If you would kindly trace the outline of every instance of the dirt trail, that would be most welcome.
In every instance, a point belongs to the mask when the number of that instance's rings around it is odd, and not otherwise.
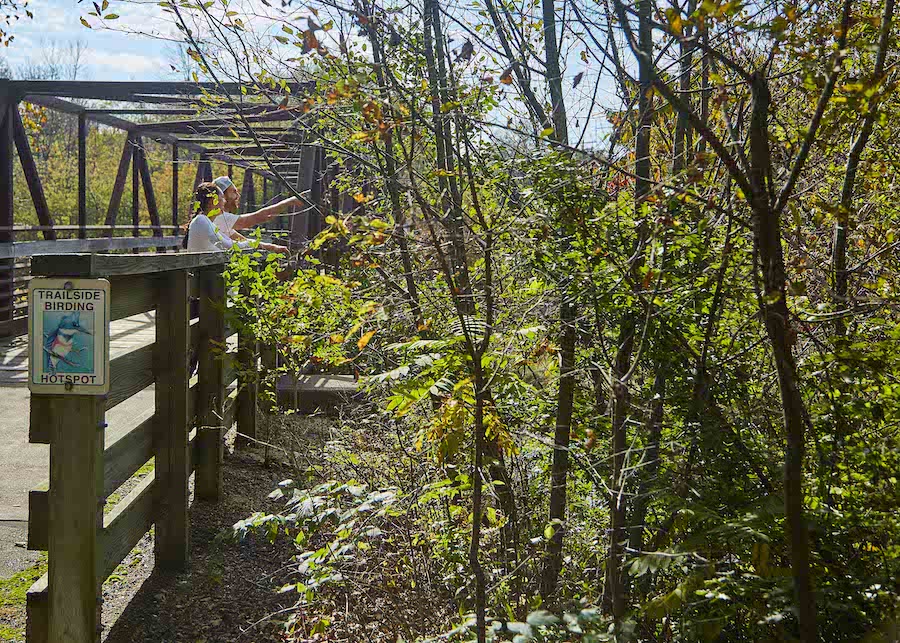
[[[276,593],[283,580],[279,572],[292,554],[292,545],[286,541],[273,545],[259,539],[238,543],[221,537],[234,523],[257,511],[278,509],[267,497],[280,481],[291,475],[282,465],[263,466],[259,454],[242,451],[228,457],[224,473],[225,499],[217,504],[195,502],[191,509],[191,564],[188,572],[174,576],[153,573],[153,538],[149,533],[123,563],[120,571],[128,571],[118,580],[113,578],[104,585],[104,623],[104,638],[107,643],[222,643],[240,641],[278,641],[279,619],[267,617],[293,604],[293,596]]]

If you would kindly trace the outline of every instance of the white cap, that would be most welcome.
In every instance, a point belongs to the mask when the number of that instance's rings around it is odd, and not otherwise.
[[[227,176],[221,176],[214,179],[213,183],[220,189],[223,194],[229,188],[235,186],[231,178]]]

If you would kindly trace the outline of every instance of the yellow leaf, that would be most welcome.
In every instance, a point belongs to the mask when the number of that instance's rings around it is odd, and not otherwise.
[[[363,350],[375,334],[376,334],[377,330],[371,330],[363,335],[357,342],[357,346],[359,350]]]
[[[671,8],[666,10],[666,17],[669,23],[671,29],[676,35],[681,35],[683,31],[683,22],[680,13],[677,9]]]
[[[330,343],[334,344],[338,344],[343,343],[344,339],[344,336],[340,334],[332,334],[329,339]]]
[[[81,24],[86,27],[88,28],[92,28],[90,24],[88,22],[84,17],[81,17],[80,20]]]

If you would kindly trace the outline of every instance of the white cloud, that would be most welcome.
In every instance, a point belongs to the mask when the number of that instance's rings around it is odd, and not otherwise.
[[[165,62],[163,58],[158,56],[107,51],[89,50],[86,57],[86,63],[95,72],[94,76],[97,80],[111,78],[141,76],[147,77],[158,75],[165,67]]]

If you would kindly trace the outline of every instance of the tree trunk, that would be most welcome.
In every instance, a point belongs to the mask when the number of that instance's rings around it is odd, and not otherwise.
[[[485,575],[479,559],[480,539],[483,504],[482,489],[482,472],[485,437],[485,428],[484,415],[486,395],[484,375],[480,365],[481,354],[476,354],[474,385],[475,389],[475,438],[474,471],[472,477],[473,498],[472,519],[472,532],[469,553],[469,563],[475,578],[475,605],[477,636],[478,643],[486,643],[486,602]]]
[[[641,483],[637,491],[633,504],[633,516],[629,538],[629,548],[639,553],[644,550],[644,534],[651,487],[660,467],[659,450],[663,424],[664,403],[666,387],[666,377],[665,366],[661,363],[658,365],[653,387],[653,399],[651,403],[651,411],[647,423],[647,440],[644,450],[644,459],[646,463],[642,468]]]
[[[678,175],[686,165],[688,152],[691,148],[691,133],[688,113],[684,111],[678,111],[676,115],[676,127],[674,137],[673,174]],[[690,87],[694,45],[690,42],[680,41],[680,60],[679,91],[681,100],[690,103]],[[687,14],[691,15],[694,11],[696,6],[696,0],[692,0],[688,3]],[[692,31],[692,27],[686,27],[685,36],[690,37]]]
[[[458,184],[456,177],[453,141],[449,115],[442,112],[441,106],[450,102],[449,83],[441,22],[439,0],[425,0],[423,38],[435,133],[437,165],[441,172],[438,181],[442,196],[443,222],[449,232],[451,253],[450,251],[453,286],[459,291],[465,314],[470,315],[474,313],[475,303],[472,296],[466,258],[463,215]]]
[[[549,521],[553,526],[554,532],[548,543],[540,587],[541,597],[548,603],[554,594],[562,567],[567,495],[568,453],[574,403],[575,382],[574,377],[576,337],[577,307],[569,292],[569,275],[563,275],[559,277],[561,335],[560,340],[561,357],[553,451],[550,478]],[[545,51],[547,63],[547,75],[552,111],[550,118],[553,125],[553,140],[563,144],[568,144],[566,108],[563,95],[556,27],[555,5],[554,0],[542,0]],[[564,228],[566,217],[561,217],[559,234],[564,249],[568,247],[567,234]]]
[[[834,277],[834,299],[839,306],[847,304],[848,276],[846,263],[847,241],[847,232],[850,222],[850,214],[853,208],[855,184],[861,157],[872,132],[877,111],[878,98],[872,98],[873,102],[866,113],[861,130],[852,145],[848,158],[842,187],[840,207],[838,211],[838,218],[835,226],[832,256],[832,269]],[[888,47],[895,2],[891,0],[886,0],[881,17],[881,27],[875,65],[872,78],[879,83],[883,80],[886,55]],[[839,335],[846,335],[846,324],[840,317],[835,320],[835,332]]]
[[[768,138],[769,87],[762,71],[754,73],[751,89],[753,100],[750,128],[750,158],[754,239],[761,266],[763,282],[762,314],[777,372],[787,441],[784,474],[784,500],[791,555],[800,640],[809,643],[816,641],[816,609],[810,570],[810,557],[807,526],[804,513],[802,484],[806,411],[797,380],[796,364],[792,351],[796,338],[786,303],[786,274],[782,250],[780,218],[770,199],[767,181],[770,174],[770,160]]]
[[[519,559],[519,537],[518,514],[515,496],[512,487],[512,481],[506,467],[502,452],[497,442],[486,437],[484,441],[484,456],[491,481],[496,484],[495,490],[500,508],[507,521],[501,529],[501,538],[504,549],[504,557],[509,573],[517,567]]]
[[[609,499],[610,513],[610,540],[607,563],[605,604],[617,627],[625,614],[627,604],[622,542],[626,540],[626,510],[623,475],[627,437],[626,421],[628,416],[630,400],[627,384],[624,380],[630,368],[638,316],[636,310],[625,310],[620,325],[617,354],[613,368],[612,395],[612,429],[611,449],[612,469]],[[652,119],[651,106],[652,72],[652,28],[651,19],[652,5],[650,0],[640,0],[638,4],[638,46],[643,55],[638,56],[639,70],[639,95],[638,100],[639,120],[635,143],[635,220],[639,222],[632,269],[635,284],[642,283],[637,273],[643,263],[641,249],[644,244],[647,232],[642,213],[643,202],[651,188],[650,139]]]

